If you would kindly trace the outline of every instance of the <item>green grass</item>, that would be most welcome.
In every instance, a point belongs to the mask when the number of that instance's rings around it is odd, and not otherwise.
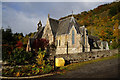
[[[59,70],[64,70],[68,71],[76,69],[81,66],[89,63],[94,63],[95,62],[102,61],[110,59],[117,58],[119,57],[120,59],[120,54],[116,54],[116,55],[108,57],[105,57],[94,60],[88,61],[77,63],[70,64],[59,68],[61,69]]]

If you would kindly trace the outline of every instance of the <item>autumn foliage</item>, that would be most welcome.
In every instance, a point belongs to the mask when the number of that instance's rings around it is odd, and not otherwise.
[[[16,47],[18,48],[22,48],[23,47],[23,43],[21,41],[17,41]]]
[[[49,45],[49,41],[45,39],[41,38],[42,39],[35,39],[32,46],[36,51],[40,50],[38,49],[41,48],[42,52],[45,48],[46,47]]]
[[[81,12],[80,14],[74,15],[74,16],[79,24],[79,25],[83,26],[81,25],[85,25],[88,30],[88,34],[91,35],[96,36],[100,38],[100,40],[107,41],[108,41],[109,44],[111,42],[109,41],[114,41],[118,42],[118,39],[120,39],[120,36],[117,34],[119,34],[119,30],[118,28],[120,25],[120,2],[112,2],[114,3],[105,4],[101,5],[96,8],[95,8],[92,10]],[[69,17],[70,15],[66,16],[61,18],[62,19]]]

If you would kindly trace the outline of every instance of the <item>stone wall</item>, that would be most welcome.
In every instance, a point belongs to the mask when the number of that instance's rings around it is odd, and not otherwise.
[[[68,53],[71,54],[78,53],[82,52],[82,38],[81,40],[82,35],[81,34],[77,34],[77,32],[74,26],[74,24],[69,33],[70,34],[66,34],[58,35],[56,37],[57,44],[55,45],[57,45],[56,54],[67,54],[67,41],[68,43]],[[85,52],[89,52],[90,50],[90,46],[88,42],[88,37],[89,36],[85,35]],[[74,44],[72,44],[72,31],[74,31]],[[85,33],[86,35],[86,30]]]
[[[61,57],[65,59],[65,60],[71,62],[69,63],[78,62],[87,61],[96,59],[104,57],[112,56],[118,53],[118,50],[116,49],[114,50],[106,50],[100,51],[86,52],[82,53],[70,54],[66,55],[68,54],[61,54],[55,55],[58,59],[59,58]],[[54,60],[54,55],[51,56],[47,59]]]
[[[42,38],[44,38],[50,41],[49,42],[51,45],[52,43],[54,40],[53,41],[54,38],[51,27],[50,26],[49,19],[48,17],[47,22],[45,28],[43,32]]]

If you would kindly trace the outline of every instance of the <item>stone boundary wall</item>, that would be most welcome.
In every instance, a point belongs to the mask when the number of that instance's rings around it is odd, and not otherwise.
[[[70,54],[66,55],[68,54],[60,54],[56,55],[55,54],[56,58],[61,58],[61,57],[65,59],[65,60],[71,62],[69,63],[80,62],[87,61],[97,59],[99,58],[112,56],[116,54],[118,54],[118,49],[113,49],[115,50],[108,50],[98,51],[86,52],[82,53]],[[50,60],[54,60],[54,55],[53,55],[48,58]]]

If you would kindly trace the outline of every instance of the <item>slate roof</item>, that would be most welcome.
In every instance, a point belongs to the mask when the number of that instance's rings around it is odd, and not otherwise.
[[[69,17],[61,20],[57,20],[55,19],[49,18],[50,25],[52,30],[52,32],[54,36],[59,35],[65,34],[69,34],[70,30],[74,24],[76,30],[78,34],[82,34],[83,27],[80,27],[80,26],[77,22],[73,16],[71,16]],[[33,38],[41,38],[44,30],[44,26],[43,29],[38,31],[34,36]]]
[[[42,29],[39,28],[38,32],[36,32],[36,34],[32,37],[36,39],[39,38],[40,39],[41,38],[45,27],[41,27]]]
[[[70,17],[63,19],[59,21],[59,26],[57,31],[57,35],[66,34],[68,34],[73,25],[74,25],[76,30],[77,30],[77,33],[80,33],[79,28],[79,26],[74,18]]]
[[[50,25],[52,30],[53,35],[56,36],[57,31],[59,23],[59,21],[55,19],[49,18]]]
[[[101,40],[98,38],[98,37],[90,35],[88,35],[89,38],[94,40],[95,41]]]

